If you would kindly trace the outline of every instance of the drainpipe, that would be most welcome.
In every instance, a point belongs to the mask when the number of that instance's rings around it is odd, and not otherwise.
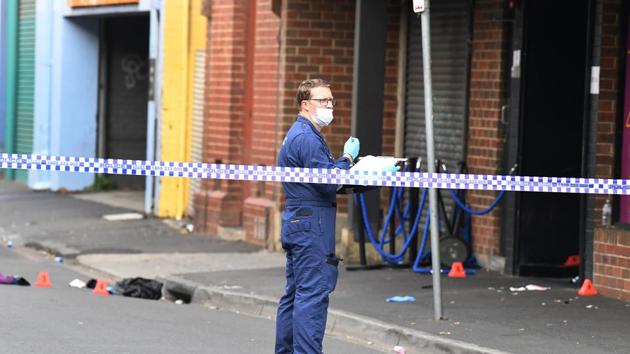
[[[602,0],[589,0],[588,9],[586,55],[586,65],[585,80],[586,88],[584,93],[582,150],[581,177],[595,177],[595,143],[597,139],[598,107],[599,94],[598,90],[594,91],[589,89],[592,83],[592,71],[600,69],[601,49],[601,42],[597,39],[601,39],[602,13]],[[579,281],[580,285],[585,279],[592,279],[593,273],[593,246],[594,224],[593,217],[595,205],[595,197],[581,193],[580,201],[579,248],[580,263],[579,268]]]
[[[400,19],[399,40],[398,65],[397,96],[398,99],[396,120],[395,141],[395,149],[394,156],[399,157],[403,157],[404,151],[404,139],[405,117],[406,93],[407,40],[408,22],[408,9],[407,2],[403,0],[401,3]]]
[[[15,130],[16,108],[17,62],[17,43],[18,21],[18,1],[8,1],[7,4],[6,18],[7,22],[6,29],[6,98],[5,133],[5,152],[10,153],[15,153]],[[5,178],[12,180],[15,178],[15,170],[8,169],[6,172]]]
[[[156,97],[159,91],[157,89],[160,78],[156,77],[158,72],[156,64],[159,59],[160,37],[159,33],[160,27],[160,23],[157,9],[151,8],[150,12],[149,65],[149,96],[147,106],[147,134],[146,159],[152,161],[156,159],[156,138],[157,132],[156,125],[158,106]],[[156,196],[158,188],[155,182],[157,178],[149,175],[145,177],[145,191],[144,212],[146,215],[157,214],[158,199]]]

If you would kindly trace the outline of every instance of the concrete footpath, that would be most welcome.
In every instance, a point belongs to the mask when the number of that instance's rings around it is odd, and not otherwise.
[[[389,352],[396,345],[403,345],[409,353],[630,353],[630,304],[600,296],[577,297],[577,288],[566,279],[518,278],[481,271],[464,279],[442,278],[444,314],[447,320],[433,321],[433,299],[430,276],[416,274],[407,269],[384,269],[365,271],[347,271],[342,263],[338,286],[331,298],[328,331],[339,336],[349,336]],[[167,298],[177,298],[211,307],[273,319],[277,302],[284,285],[284,254],[267,252],[251,245],[188,232],[168,220],[152,219],[109,221],[103,215],[133,212],[103,198],[46,192],[33,192],[16,183],[0,181],[0,240],[4,248],[10,240],[16,253],[25,248],[43,250],[49,255],[50,267],[58,267],[52,256],[63,256],[65,265],[83,267],[99,274],[106,274],[111,280],[139,276],[159,279],[165,282]],[[417,301],[409,303],[388,303],[384,299],[396,295],[412,295]],[[510,291],[510,287],[521,287],[529,284],[550,287],[543,291]],[[36,274],[22,274],[33,281]]]

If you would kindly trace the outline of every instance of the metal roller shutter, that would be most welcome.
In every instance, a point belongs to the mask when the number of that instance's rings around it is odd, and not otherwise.
[[[450,171],[455,171],[458,161],[465,161],[467,124],[466,119],[469,64],[469,55],[471,11],[472,6],[470,0],[442,0],[431,3],[431,31],[434,120],[435,155],[437,159],[445,160]],[[421,157],[426,162],[425,121],[421,42],[421,23],[414,13],[409,20],[407,66],[405,139],[405,155]]]
[[[21,0],[19,3],[19,13],[17,51],[17,74],[16,97],[15,143],[15,153],[31,153],[33,146],[34,97],[35,57],[35,15],[36,5],[35,0]],[[27,171],[19,170],[15,174],[17,180],[26,180],[28,175]]]
[[[202,162],[204,115],[204,98],[205,76],[205,50],[197,50],[195,54],[194,80],[193,85],[192,120],[191,145],[192,143],[192,162]],[[200,179],[190,179],[188,206],[187,214],[191,216],[194,215],[194,194],[200,189]]]

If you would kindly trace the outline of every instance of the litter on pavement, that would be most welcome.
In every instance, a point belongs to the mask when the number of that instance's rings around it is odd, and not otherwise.
[[[24,278],[18,275],[4,275],[0,272],[0,284],[15,285],[26,286],[30,286],[30,282],[29,282]]]
[[[99,282],[103,282],[102,289],[98,290],[104,293],[102,295],[106,295],[105,291],[112,295],[121,295],[127,297],[131,297],[147,299],[158,300],[162,298],[162,291],[163,285],[161,282],[154,280],[137,277],[135,278],[125,278],[118,282],[113,286],[108,286],[107,283],[97,279],[92,278],[85,282],[79,279],[72,280],[69,284],[70,287],[79,288],[95,289],[99,286]]]
[[[73,279],[69,284],[70,287],[79,288],[84,288],[86,287],[86,283],[79,279]]]
[[[394,296],[389,298],[388,298],[384,301],[389,302],[415,302],[415,297],[411,296]]]
[[[552,289],[549,287],[545,287],[537,285],[531,284],[529,284],[523,287],[511,287],[508,289],[512,292],[535,291],[544,291]]]
[[[123,221],[136,220],[140,220],[144,218],[143,214],[137,213],[120,213],[116,214],[107,214],[103,215],[103,219],[107,220],[108,221]]]
[[[393,350],[395,353],[402,354],[406,354],[406,351],[404,347],[400,346],[396,345],[398,346],[394,346]]]
[[[155,280],[137,277],[135,278],[127,278],[117,282],[114,291],[116,294],[120,294],[124,296],[131,297],[158,300],[162,298],[162,292],[163,284]]]

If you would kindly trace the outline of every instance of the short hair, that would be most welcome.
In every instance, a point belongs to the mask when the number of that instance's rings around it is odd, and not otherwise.
[[[301,82],[298,88],[296,96],[296,102],[299,108],[301,105],[302,100],[311,100],[311,89],[318,87],[330,87],[330,84],[326,81],[322,79],[308,79]]]

